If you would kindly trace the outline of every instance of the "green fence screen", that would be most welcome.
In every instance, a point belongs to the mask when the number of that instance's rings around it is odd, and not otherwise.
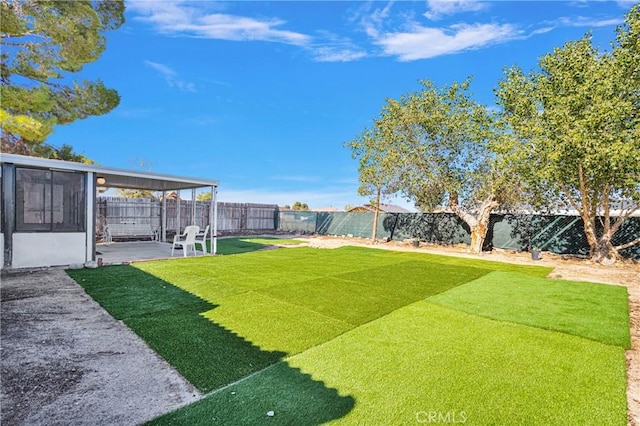
[[[521,215],[493,214],[490,220],[490,225],[485,245],[485,249],[498,248],[519,251],[528,251],[533,247],[559,254],[588,254],[589,248],[583,230],[583,224],[580,217],[567,215]],[[447,245],[470,243],[470,231],[468,226],[454,214],[404,213],[394,214],[380,213],[376,238],[399,240],[417,237],[422,241]],[[371,238],[373,227],[374,213],[321,212],[287,211],[279,212],[277,229],[282,231]],[[627,219],[615,236],[612,244],[617,245],[632,241],[640,235],[640,216]],[[640,260],[640,243],[620,252],[623,256]]]

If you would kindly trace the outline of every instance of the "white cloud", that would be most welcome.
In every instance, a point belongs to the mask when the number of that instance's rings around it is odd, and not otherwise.
[[[356,23],[363,28],[365,32],[369,37],[376,38],[379,34],[379,29],[383,27],[388,20],[391,14],[391,8],[394,2],[389,2],[385,7],[376,9],[372,12],[370,11],[371,3],[365,3],[362,7],[357,10],[351,20],[352,22]]]
[[[291,31],[280,30],[276,28],[286,23],[279,19],[258,20],[251,18],[230,15],[212,14],[201,18],[191,25],[191,29],[197,34],[203,37],[221,39],[242,41],[243,40],[256,40],[278,42],[296,45],[306,45],[310,40],[309,36]]]
[[[620,7],[625,8],[629,8],[636,4],[637,2],[637,0],[617,0],[616,2]]]
[[[416,25],[409,31],[383,34],[375,42],[381,46],[387,55],[397,56],[401,61],[409,61],[430,58],[479,48],[512,40],[522,35],[514,26],[509,24],[498,25],[494,24],[457,24],[446,29],[426,27]]]
[[[347,62],[357,60],[367,56],[366,52],[346,37],[342,37],[327,31],[317,31],[318,39],[322,40],[310,47],[314,60],[318,62]]]
[[[276,18],[263,18],[259,19],[220,13],[210,13],[205,9],[209,4],[201,3],[202,9],[177,1],[171,2],[132,2],[127,4],[128,8],[139,15],[136,19],[150,23],[160,32],[171,34],[181,34],[196,37],[237,41],[266,41],[283,43],[301,46],[305,46],[311,41],[311,37],[301,33],[279,29],[286,22]]]
[[[176,71],[167,66],[160,63],[145,60],[144,63],[148,66],[154,69],[159,72],[169,86],[176,88],[182,91],[189,92],[196,92],[195,85],[192,83],[181,80],[178,75]]]
[[[312,182],[317,182],[323,180],[318,176],[296,175],[275,175],[270,177],[270,179],[278,181],[299,182],[303,182],[307,183]]]
[[[474,11],[479,11],[485,9],[488,5],[485,3],[473,0],[427,0],[428,11],[423,15],[430,20],[437,20],[443,17],[443,16],[458,13]]]
[[[547,26],[534,30],[531,34],[531,35],[535,35],[544,34],[552,31],[557,27],[551,26]]]
[[[565,17],[558,20],[556,24],[560,26],[571,27],[584,27],[593,28],[609,26],[616,26],[621,24],[625,21],[621,18],[596,19],[591,17],[578,16],[576,17]]]
[[[327,46],[316,47],[313,51],[314,60],[318,62],[349,62],[361,59],[367,56],[366,52],[359,49],[351,50],[347,48],[338,48]]]
[[[138,15],[135,19],[149,23],[160,33],[221,40],[238,41],[264,41],[288,44],[301,47],[309,51],[314,61],[321,62],[344,62],[358,60],[368,55],[365,51],[351,42],[348,38],[342,38],[326,32],[320,31],[317,38],[302,33],[281,29],[287,22],[277,18],[254,18],[210,11],[211,4],[203,2],[186,4],[180,1],[164,2],[147,2],[137,1],[128,3],[128,9]]]
[[[531,32],[531,35],[537,35],[547,33],[561,27],[570,27],[596,28],[610,26],[616,26],[621,24],[625,21],[621,18],[602,18],[600,19],[591,17],[579,16],[575,16],[571,17],[564,17],[551,21],[546,21],[541,23],[542,27]]]
[[[396,17],[391,14],[391,2],[383,8],[372,9],[370,5],[359,9],[355,19],[374,44],[382,47],[382,55],[395,56],[402,61],[408,61],[431,58],[444,55],[458,53],[466,50],[477,49],[523,37],[522,33],[512,24],[460,24],[440,27],[426,26],[418,21],[411,11],[400,12]],[[428,11],[423,15],[429,19],[437,19],[444,15],[470,11],[479,11],[488,7],[487,3],[469,0],[453,0],[449,1],[427,1]],[[393,26],[394,30],[387,30]]]

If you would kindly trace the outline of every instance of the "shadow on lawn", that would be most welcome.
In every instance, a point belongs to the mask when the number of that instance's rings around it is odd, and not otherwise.
[[[71,270],[67,271],[85,290],[115,318],[121,320],[148,343],[150,347],[160,355],[201,392],[206,393],[233,384],[208,396],[202,400],[156,420],[160,423],[187,419],[189,424],[209,423],[213,418],[234,424],[244,424],[267,418],[267,411],[279,412],[276,423],[284,421],[290,424],[317,424],[345,416],[354,406],[354,398],[341,396],[334,390],[280,361],[288,354],[278,351],[265,351],[227,329],[205,318],[200,314],[218,307],[148,273],[127,265],[93,269]]]
[[[353,409],[355,401],[351,396],[341,397],[335,389],[328,388],[321,382],[313,380],[310,375],[303,373],[298,369],[290,367],[286,362],[280,362],[245,379],[211,394],[199,401],[155,419],[148,423],[153,425],[200,424],[252,425],[266,423],[284,425],[309,426],[322,424],[343,417]]]

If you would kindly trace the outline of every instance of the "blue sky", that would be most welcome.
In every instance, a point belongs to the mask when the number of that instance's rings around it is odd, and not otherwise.
[[[120,106],[108,114],[57,127],[48,142],[60,147],[64,142],[100,164],[111,167],[141,168],[140,163],[156,172],[220,180],[219,201],[288,204],[301,201],[314,208],[333,206],[339,209],[369,201],[357,195],[358,180],[357,163],[343,144],[358,135],[379,113],[385,100],[419,88],[418,80],[429,79],[441,86],[473,76],[472,91],[476,100],[490,106],[495,104],[493,92],[506,67],[516,64],[526,70],[535,69],[539,57],[592,29],[595,44],[606,50],[615,37],[615,29],[634,2],[558,1],[503,1],[483,2],[461,0],[444,2],[279,1],[251,2],[128,1],[125,26],[107,34],[107,49],[98,61],[84,67],[80,77],[101,80],[121,94]],[[398,205],[412,206],[403,200],[391,200]]]

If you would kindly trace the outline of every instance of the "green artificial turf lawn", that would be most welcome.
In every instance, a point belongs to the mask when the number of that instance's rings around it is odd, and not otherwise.
[[[161,280],[136,268],[124,265],[93,269],[68,270],[67,273],[81,285],[93,299],[97,301],[115,318],[120,320],[141,315],[151,314],[184,306],[196,305],[202,310],[210,310],[212,305],[180,289],[166,281]]]
[[[263,350],[222,326],[211,322],[200,314],[216,306],[131,266],[112,266],[107,268],[74,270],[67,271],[77,282],[115,318],[121,320],[148,343],[147,344],[172,365],[200,391],[207,392],[237,380],[276,362],[286,353]]]
[[[543,278],[547,276],[553,269],[552,267],[547,267],[535,265],[524,265],[485,260],[476,258],[460,257],[422,253],[410,252],[389,252],[385,250],[375,250],[390,253],[386,256],[395,257],[401,257],[406,259],[426,261],[444,265],[452,266],[471,267],[495,271],[516,272],[528,275],[531,275]],[[345,247],[345,249],[359,249],[355,247]]]
[[[455,309],[503,321],[508,321],[567,333],[630,349],[630,337],[627,289],[625,287],[601,284],[544,279],[509,272],[493,272],[476,280],[431,297],[429,301]]]
[[[224,255],[244,253],[263,249],[269,246],[276,245],[295,245],[305,243],[302,240],[264,237],[256,238],[246,237],[248,238],[221,238],[217,239],[217,254]],[[211,243],[209,239],[206,242],[208,253],[211,249]],[[197,244],[199,250],[200,248],[201,244]]]
[[[434,413],[472,425],[626,424],[625,363],[624,349],[569,335],[511,323],[496,321],[420,301],[350,331],[332,340],[303,352],[210,395],[197,403],[156,419],[152,424],[205,424],[212,419],[221,424],[316,424],[336,419],[331,423],[351,425],[414,424]],[[303,380],[297,375],[299,371],[311,376]],[[272,410],[275,415],[270,419],[266,413]]]
[[[137,267],[212,303],[219,306],[203,315],[263,348],[293,354],[309,348],[360,324],[367,322],[408,304],[484,275],[489,270],[409,260],[403,257],[389,257],[378,251],[368,250],[325,250],[301,249],[261,252],[215,259],[215,267],[196,258],[135,264]]]
[[[193,310],[185,308],[156,312],[150,315],[139,316],[125,319],[125,323],[148,343],[150,347],[164,358],[201,392],[206,393],[238,380],[277,362],[286,354],[282,352],[270,351],[260,348],[223,326],[213,323],[199,314],[203,311],[195,306]]]
[[[202,392],[213,392],[202,400],[153,421],[159,424],[254,424],[268,421],[277,424],[316,424],[333,421],[346,424],[412,424],[434,413],[451,420],[464,418],[467,424],[626,424],[624,347],[628,346],[628,315],[626,293],[617,288],[584,283],[565,283],[542,279],[551,269],[478,260],[350,247],[326,250],[303,248],[256,251],[239,255],[165,260],[68,272],[115,317],[123,321]]]
[[[217,324],[221,324],[265,350],[274,351],[285,351],[289,353],[296,353],[331,339],[353,327],[350,324],[322,314],[254,292],[250,292],[226,297],[220,306],[202,314],[204,317]]]
[[[309,426],[322,424],[340,418],[353,409],[355,402],[352,396],[339,394],[335,389],[328,388],[321,382],[313,380],[310,375],[302,373],[299,369],[292,368],[285,362],[279,362],[246,379],[218,391],[193,404],[155,419],[146,424],[153,425],[175,425],[208,426],[213,424],[228,425],[253,425],[266,424],[300,426]],[[274,412],[273,418],[267,414],[270,410]]]
[[[407,304],[481,276],[489,270],[424,262],[382,251],[348,247],[340,250],[324,250],[305,248],[259,251],[236,256],[202,257],[137,263],[132,266],[117,266],[88,270],[68,271],[84,288],[116,318],[121,319],[202,392],[210,391],[270,365],[286,355],[294,354],[330,339],[362,323],[375,319]],[[403,285],[397,284],[407,267],[414,277]],[[192,339],[204,344],[189,344]]]

